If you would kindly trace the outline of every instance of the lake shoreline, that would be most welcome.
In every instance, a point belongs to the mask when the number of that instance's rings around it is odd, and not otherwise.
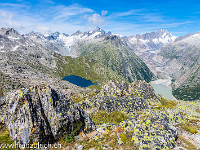
[[[150,83],[153,88],[154,88],[155,92],[155,93],[163,95],[166,99],[172,99],[178,101],[173,95],[172,93],[172,89],[171,84],[172,84],[171,77],[167,77],[166,79],[158,79],[154,81],[151,81]],[[165,91],[169,90],[170,90],[170,94],[169,92],[170,95],[166,96],[167,93],[165,93]],[[163,88],[164,91],[160,91],[160,89],[161,89]]]

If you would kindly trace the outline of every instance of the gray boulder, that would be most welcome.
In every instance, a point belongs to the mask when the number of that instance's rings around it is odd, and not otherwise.
[[[85,111],[83,111],[79,104],[75,104],[71,99],[64,98],[66,96],[58,92],[46,85],[39,85],[41,86],[36,86],[29,88],[17,91],[12,93],[5,98],[7,105],[5,110],[7,110],[5,114],[4,119],[9,129],[11,137],[17,142],[19,142],[22,144],[26,144],[30,142],[39,142],[43,143],[52,142],[59,139],[64,135],[69,134],[73,134],[75,135],[82,131],[86,132],[94,129],[94,125],[93,122]]]

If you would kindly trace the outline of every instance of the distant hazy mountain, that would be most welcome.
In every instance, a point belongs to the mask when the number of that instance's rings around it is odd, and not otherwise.
[[[173,77],[175,81],[174,84],[174,93],[178,98],[183,99],[200,99],[200,32],[198,32],[193,34],[189,34],[185,36],[177,38],[175,41],[161,48],[159,52],[157,57],[155,59],[159,60],[166,66],[165,71],[169,73],[169,75]]]
[[[39,44],[43,44],[49,49],[57,52],[63,55],[77,57],[77,55],[78,55],[76,51],[77,45],[79,42],[88,41],[97,38],[101,37],[100,36],[108,35],[111,33],[107,33],[107,34],[101,29],[97,27],[95,30],[93,30],[86,32],[77,31],[71,35],[66,34],[57,32],[46,35],[43,35],[40,33],[31,32],[31,33],[25,35],[25,37],[26,37],[33,40]]]
[[[159,29],[158,31],[144,34],[142,35],[134,35],[127,38],[128,42],[129,45],[136,51],[143,52],[149,50],[157,50],[162,47],[162,46],[171,42],[175,40],[177,38],[174,36],[166,30],[164,29]]]

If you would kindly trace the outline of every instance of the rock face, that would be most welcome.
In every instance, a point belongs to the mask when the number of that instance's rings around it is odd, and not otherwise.
[[[149,110],[148,117],[147,116],[144,120],[138,119],[132,119],[122,122],[121,125],[123,128],[124,126],[126,130],[130,130],[129,126],[134,126],[133,129],[134,132],[132,137],[132,141],[138,146],[140,145],[140,148],[143,149],[147,148],[154,149],[152,148],[163,149],[174,148],[176,144],[176,141],[178,137],[178,133],[177,129],[169,124],[170,122],[171,124],[172,120],[177,123],[179,122],[175,119],[177,117],[173,117],[173,118],[171,121],[168,114],[158,112]]]
[[[17,142],[19,142],[22,144],[26,144],[30,142],[37,142],[39,141],[43,143],[53,142],[54,141],[61,138],[65,134],[71,134],[69,133],[77,134],[82,131],[88,131],[94,129],[94,125],[87,113],[85,113],[79,105],[74,103],[72,100],[65,98],[65,96],[59,93],[52,89],[48,86],[44,85],[36,86],[20,91],[18,91],[6,97],[7,106],[5,110],[6,114],[4,117],[10,132],[11,137]]]
[[[113,97],[105,96],[95,96],[94,98],[90,99],[85,103],[82,104],[84,109],[91,109],[96,107],[100,110],[103,110],[108,112],[119,111],[124,111],[128,113],[133,112],[131,111],[136,111],[142,110],[147,107],[147,106],[146,102],[142,99],[133,97],[134,96],[126,96],[117,98]],[[89,104],[86,103],[88,102]]]

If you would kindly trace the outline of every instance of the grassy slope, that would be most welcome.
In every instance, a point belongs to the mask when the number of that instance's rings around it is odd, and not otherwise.
[[[128,81],[132,82],[135,80],[144,80],[148,82],[150,82],[153,77],[153,75],[149,69],[145,64],[145,63],[140,60],[134,53],[134,52],[130,50],[127,46],[118,39],[114,40],[113,39],[109,39],[98,43],[89,43],[83,44],[80,46],[81,52],[81,56],[87,56],[96,60],[100,62],[104,65],[116,72],[120,75],[127,79]],[[131,73],[131,77],[129,76]]]
[[[100,84],[104,82],[108,82],[109,80],[122,81],[126,81],[126,80],[115,72],[102,65],[96,61],[92,59],[86,57],[82,57],[74,58],[67,56],[62,56],[58,54],[55,54],[55,56],[57,64],[57,69],[56,71],[61,78],[62,78],[68,75],[76,75],[85,78],[94,82]]]

